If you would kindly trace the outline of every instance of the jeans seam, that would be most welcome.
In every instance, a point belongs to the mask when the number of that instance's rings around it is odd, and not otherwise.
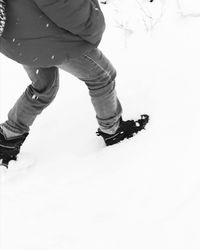
[[[59,86],[57,85],[60,83],[56,83],[58,79],[58,69],[55,71],[54,80],[52,84],[51,88],[56,88],[56,91],[53,91],[54,95],[52,95],[49,102],[46,106],[45,108],[53,101],[58,91]]]

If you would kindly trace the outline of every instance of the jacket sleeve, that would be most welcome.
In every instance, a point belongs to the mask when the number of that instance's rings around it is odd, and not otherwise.
[[[105,28],[105,22],[103,14],[100,8],[97,0],[34,0],[37,5],[41,10],[47,16],[57,25],[62,28],[74,34],[80,36],[84,40],[88,41],[92,44],[98,44],[100,41]]]

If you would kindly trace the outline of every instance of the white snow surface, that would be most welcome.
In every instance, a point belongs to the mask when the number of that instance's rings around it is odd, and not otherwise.
[[[137,118],[142,114],[146,113],[150,115],[150,121],[146,129],[133,138],[111,147],[105,147],[102,139],[95,135],[97,125],[93,108],[91,104],[87,89],[83,83],[65,72],[60,72],[60,90],[56,99],[36,120],[22,149],[22,154],[27,154],[35,160],[35,164],[19,172],[0,184],[0,250],[123,250],[200,250],[200,160],[199,155],[200,133],[200,103],[199,92],[200,76],[199,63],[200,53],[199,18],[182,18],[174,6],[173,11],[166,12],[161,21],[149,32],[142,30],[128,34],[118,27],[108,26],[100,47],[117,68],[117,91],[124,110],[123,119]],[[14,62],[0,55],[0,121],[4,121],[9,110],[30,82],[22,67]],[[106,5],[102,7],[109,24],[109,7]]]

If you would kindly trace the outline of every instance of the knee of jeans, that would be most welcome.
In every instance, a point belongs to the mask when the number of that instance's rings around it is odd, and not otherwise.
[[[59,73],[57,68],[55,67],[51,69],[51,75],[39,81],[43,81],[40,86],[39,82],[36,83],[38,84],[32,84],[27,87],[25,94],[26,94],[33,100],[45,104],[43,105],[47,105],[51,103],[55,97],[58,91],[59,87]]]
[[[112,91],[114,87],[115,89],[115,84],[116,72],[114,68],[113,70],[109,71],[105,71],[100,75],[96,76],[98,77],[87,82],[86,83],[89,89],[90,93],[90,94],[95,95],[106,93]]]
[[[116,83],[115,81],[115,77],[112,78],[106,79],[104,79],[106,80],[102,82],[98,82],[90,86],[88,86],[89,88],[89,92],[91,97],[98,98],[98,97],[100,98],[104,96],[107,96],[112,95],[112,94],[115,90]]]

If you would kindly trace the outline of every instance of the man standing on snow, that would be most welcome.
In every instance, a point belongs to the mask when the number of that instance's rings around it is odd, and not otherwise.
[[[11,0],[7,1],[6,12],[6,23],[3,34],[0,38],[0,45],[1,53],[21,64],[22,64],[32,82],[25,91],[8,114],[8,120],[0,125],[0,157],[5,165],[11,160],[15,160],[21,146],[28,134],[29,130],[37,115],[41,113],[54,99],[58,90],[59,78],[59,68],[64,70],[72,74],[81,80],[87,85],[96,114],[97,120],[99,125],[98,134],[102,136],[107,146],[111,145],[131,136],[143,128],[148,121],[148,115],[143,115],[137,122],[133,121],[123,121],[121,117],[122,113],[122,108],[115,91],[115,83],[116,71],[109,61],[97,47],[101,40],[105,27],[104,17],[99,5],[98,0]],[[7,0],[0,0],[2,3]]]

